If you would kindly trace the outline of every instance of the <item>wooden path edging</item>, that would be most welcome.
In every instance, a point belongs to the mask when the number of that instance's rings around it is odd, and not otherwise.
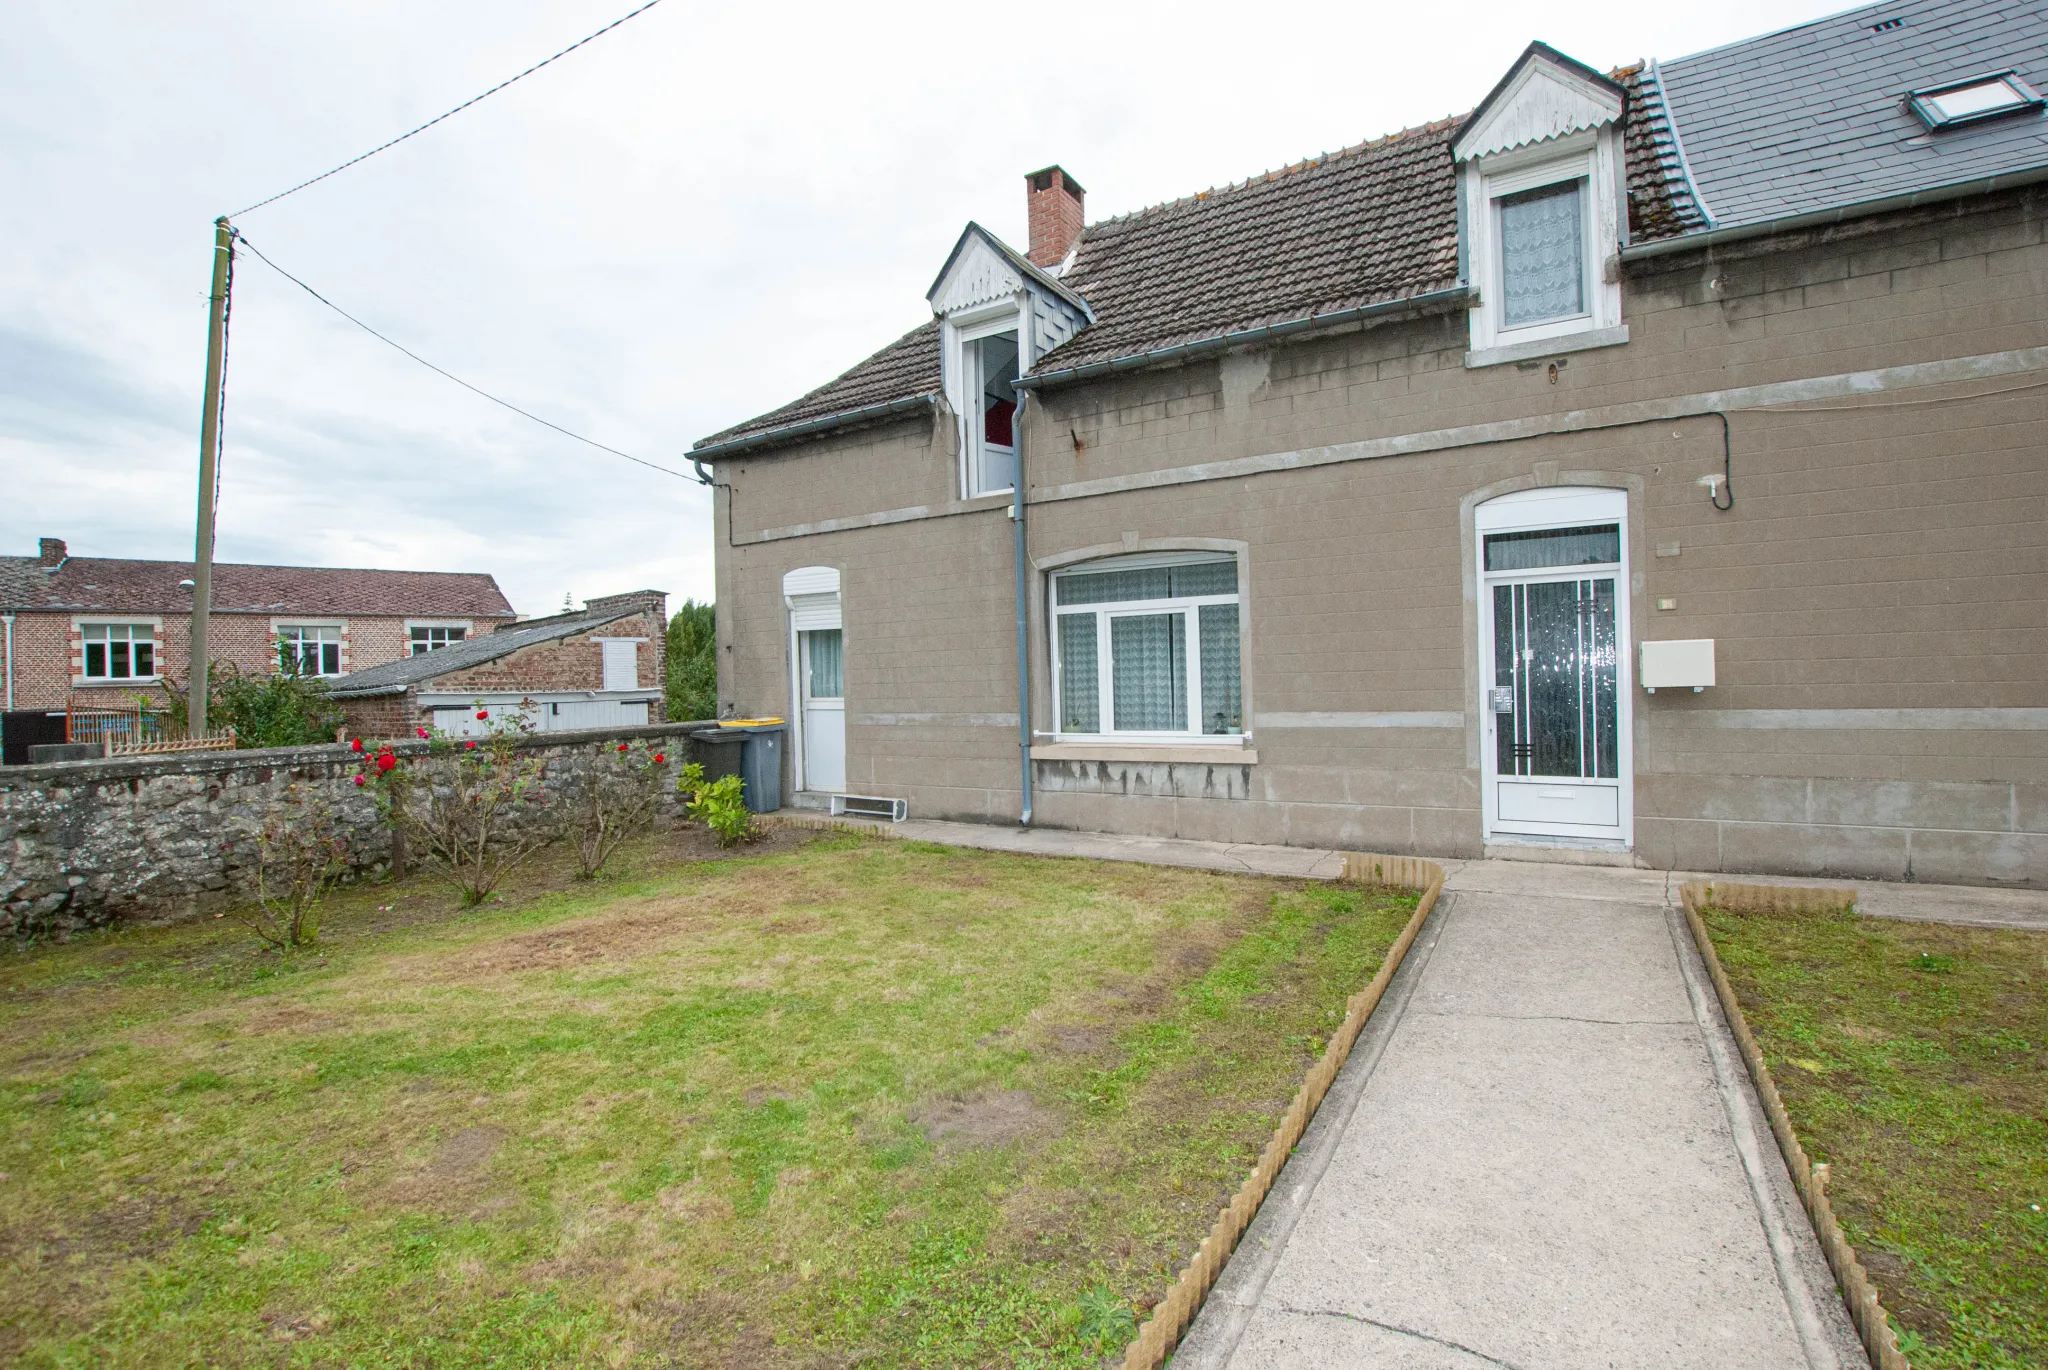
[[[1231,1202],[1222,1210],[1208,1235],[1126,1351],[1123,1370],[1159,1370],[1192,1321],[1309,1124],[1436,903],[1446,874],[1437,863],[1416,858],[1345,853],[1342,881],[1422,891],[1417,909],[1392,946],[1370,984],[1348,1001],[1346,1017],[1331,1038],[1321,1059],[1312,1067],[1260,1157]]]
[[[1910,1370],[1875,1288],[1833,1213],[1828,1193],[1829,1165],[1812,1163],[1800,1143],[1754,1036],[1750,1030],[1699,911],[1708,905],[1736,913],[1838,913],[1854,906],[1854,889],[1773,886],[1688,882],[1681,889],[1681,906],[1793,1181],[1875,1370]]]

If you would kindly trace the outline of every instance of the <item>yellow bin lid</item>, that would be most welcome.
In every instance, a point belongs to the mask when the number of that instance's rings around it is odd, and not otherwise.
[[[720,720],[719,727],[744,727],[770,725],[781,725],[786,721],[779,717],[764,717],[759,718]]]

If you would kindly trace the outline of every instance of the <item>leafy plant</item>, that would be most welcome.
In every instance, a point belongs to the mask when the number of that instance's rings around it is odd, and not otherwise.
[[[709,720],[717,716],[716,688],[715,605],[686,600],[670,620],[667,630],[665,695],[667,718],[671,721]]]
[[[758,838],[759,831],[744,801],[744,781],[737,774],[706,782],[701,764],[692,762],[685,766],[677,786],[678,791],[688,796],[686,811],[690,818],[704,823],[715,834],[720,845],[729,848]]]
[[[593,879],[600,873],[620,844],[628,837],[651,825],[659,808],[666,756],[637,741],[597,747],[595,760],[584,780],[577,817],[576,838],[579,879]]]
[[[215,661],[211,672],[208,711],[209,731],[234,728],[237,748],[300,746],[331,742],[344,721],[341,708],[331,699],[325,680],[302,674],[295,662],[286,663],[275,675],[244,675],[233,662]],[[189,682],[182,686],[167,675],[161,683],[173,727],[181,735],[189,731]]]
[[[367,760],[355,783],[375,789],[380,810],[405,840],[407,851],[421,855],[458,889],[463,907],[475,907],[488,899],[506,874],[559,834],[559,826],[535,811],[548,807],[542,784],[545,762],[519,746],[520,736],[532,730],[532,723],[519,712],[493,720],[488,710],[479,706],[476,717],[490,725],[484,737],[457,740],[436,729],[420,728],[420,735],[429,741],[428,756],[419,762],[401,762],[388,744]]]
[[[310,944],[317,935],[318,911],[329,890],[349,869],[354,848],[353,834],[333,804],[316,792],[294,782],[256,832],[257,906],[237,917],[270,946],[283,952]]]

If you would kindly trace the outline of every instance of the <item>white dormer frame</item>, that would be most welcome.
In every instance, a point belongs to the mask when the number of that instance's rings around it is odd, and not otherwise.
[[[973,499],[1011,494],[1012,484],[991,485],[992,473],[980,418],[981,375],[969,345],[1009,331],[1017,334],[1019,375],[1029,371],[1039,358],[1093,320],[1084,301],[979,226],[970,222],[926,297],[941,323],[942,391],[956,423],[960,456],[958,476],[960,498]]]
[[[1467,367],[1482,367],[1625,343],[1629,334],[1623,321],[1619,258],[1626,222],[1622,135],[1623,94],[1613,82],[1539,45],[1534,45],[1459,132],[1453,148],[1459,175],[1460,214],[1467,280],[1478,296],[1469,316],[1470,338]],[[1521,193],[1575,181],[1580,183],[1581,284],[1586,308],[1581,314],[1514,327],[1506,324],[1500,226],[1501,200]]]

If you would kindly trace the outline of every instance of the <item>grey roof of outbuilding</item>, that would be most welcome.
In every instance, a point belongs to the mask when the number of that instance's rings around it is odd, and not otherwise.
[[[2010,68],[2038,89],[2048,78],[2048,5],[2039,0],[1891,0],[1657,65],[1657,74],[1693,179],[1717,230],[1834,210],[2048,165],[2048,120],[2035,111],[1932,134],[1905,105],[1909,92]]]
[[[586,610],[507,626],[497,631],[469,638],[445,647],[339,677],[331,682],[328,692],[337,699],[399,693],[407,687],[502,658],[522,648],[565,638],[641,612],[644,606],[638,603],[597,612]]]

